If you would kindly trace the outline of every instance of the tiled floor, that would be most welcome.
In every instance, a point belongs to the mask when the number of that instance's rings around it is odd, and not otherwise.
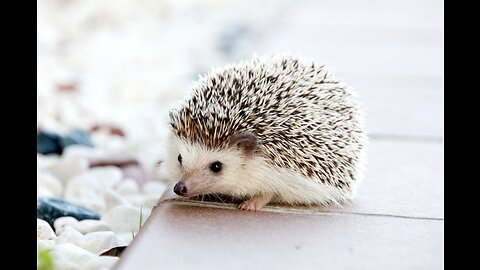
[[[157,207],[143,230],[135,241],[124,254],[117,269],[157,269],[164,266],[169,269],[363,269],[441,269],[443,252],[442,243],[443,222],[438,220],[359,215],[341,215],[333,213],[318,213],[312,214],[296,213],[248,212],[235,210],[179,205],[173,202],[168,202]]]
[[[443,142],[443,1],[402,1],[294,1],[272,30],[261,41],[256,48],[258,53],[286,50],[297,53],[311,55],[317,62],[327,62],[344,80],[358,91],[368,110],[368,128],[371,140],[368,152],[369,161],[365,179],[359,189],[358,197],[353,205],[340,209],[300,209],[269,206],[264,211],[255,213],[236,210],[234,205],[215,203],[186,202],[181,200],[165,200],[156,208],[132,244],[122,256],[117,269],[205,269],[209,268],[246,269],[443,269],[444,199]]]

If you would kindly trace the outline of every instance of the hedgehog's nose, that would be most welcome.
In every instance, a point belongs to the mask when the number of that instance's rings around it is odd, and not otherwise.
[[[186,193],[187,195],[187,187],[184,182],[181,181],[177,183],[174,187],[174,191],[177,195],[184,196]]]

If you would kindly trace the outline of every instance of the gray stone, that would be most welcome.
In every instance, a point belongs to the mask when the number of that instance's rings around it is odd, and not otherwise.
[[[76,218],[77,220],[90,219],[100,219],[100,215],[92,210],[86,208],[66,201],[61,199],[53,198],[38,198],[37,201],[37,218],[42,219],[46,221],[53,227],[54,222],[57,218],[61,217],[70,216]]]

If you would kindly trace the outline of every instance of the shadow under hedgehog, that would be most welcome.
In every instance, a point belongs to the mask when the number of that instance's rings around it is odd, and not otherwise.
[[[187,197],[204,194],[225,194],[243,201],[238,208],[246,210],[259,210],[270,202],[292,205],[341,205],[354,199],[356,187],[362,177],[365,164],[365,151],[367,140],[363,125],[363,112],[352,91],[328,72],[323,65],[319,66],[310,61],[287,55],[276,55],[268,58],[257,58],[214,70],[194,85],[190,95],[169,113],[171,130],[167,144],[167,153],[164,164],[170,179],[177,181],[173,191],[180,196]]]

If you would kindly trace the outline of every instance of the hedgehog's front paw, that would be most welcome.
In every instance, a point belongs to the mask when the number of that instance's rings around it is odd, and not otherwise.
[[[263,207],[269,203],[272,197],[270,194],[260,194],[254,196],[250,199],[241,203],[238,207],[239,209],[243,210],[258,211],[263,208]]]

